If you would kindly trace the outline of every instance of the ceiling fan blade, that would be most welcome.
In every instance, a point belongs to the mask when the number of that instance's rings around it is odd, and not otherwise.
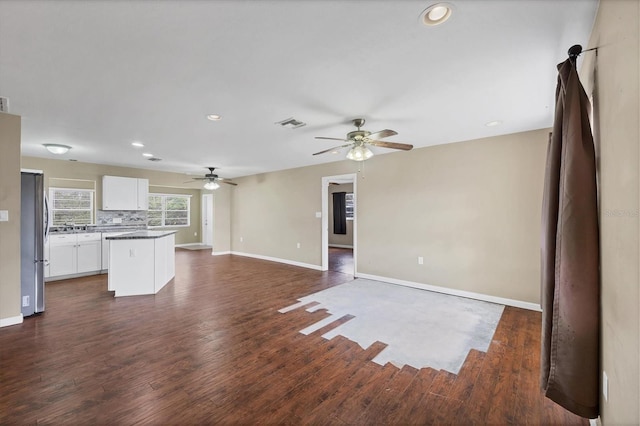
[[[233,186],[237,186],[239,184],[231,182],[227,180],[226,180],[221,181],[226,184],[233,185]]]
[[[375,141],[368,141],[369,144],[379,147],[394,149],[403,150],[407,151],[412,149],[414,145],[401,143],[391,142],[386,142],[374,140]]]
[[[380,139],[396,135],[399,133],[389,129],[385,129],[378,132],[373,133],[367,136],[367,138],[374,140],[376,139]]]
[[[205,180],[209,180],[209,178],[205,177],[194,177],[192,181]]]
[[[312,154],[313,155],[317,155],[332,151],[353,145],[351,143],[335,147],[325,150]]]
[[[184,184],[189,183],[193,183],[198,181],[192,180],[183,182]]]
[[[344,141],[348,141],[348,139],[340,138],[322,137],[315,137],[315,139],[331,140]]]

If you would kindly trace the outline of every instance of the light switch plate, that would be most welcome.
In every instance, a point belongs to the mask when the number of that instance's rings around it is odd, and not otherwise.
[[[321,212],[315,212],[315,217],[317,218],[321,218],[322,216]]]
[[[0,210],[0,222],[5,222],[9,221],[9,214],[8,210]]]

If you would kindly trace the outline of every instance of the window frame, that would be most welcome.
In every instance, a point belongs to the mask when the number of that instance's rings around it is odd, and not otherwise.
[[[74,222],[74,224],[81,225],[91,225],[95,224],[95,189],[73,188],[49,187],[48,192],[49,217],[51,222],[51,226],[57,227],[58,226],[64,226],[68,222],[62,223],[58,223],[54,222],[55,218],[55,211],[73,211],[80,212],[89,211],[90,216],[89,223],[78,223]],[[85,192],[90,194],[90,207],[87,209],[65,209],[55,208],[55,200],[57,199],[54,194],[61,191],[76,192]]]
[[[192,195],[188,194],[153,193],[148,193],[148,199],[147,222],[147,227],[151,229],[168,228],[187,228],[191,226],[191,199]],[[186,211],[187,215],[187,225],[167,225],[166,222],[166,199],[171,197],[184,198],[187,202],[187,210],[168,210],[169,212],[182,211]],[[161,225],[149,225],[149,212],[153,212],[161,211]],[[161,197],[162,209],[158,210],[151,209],[151,197]]]
[[[345,216],[347,221],[352,221],[354,220],[355,212],[355,197],[353,192],[347,192],[345,195]],[[351,213],[349,213],[349,204],[351,207]]]

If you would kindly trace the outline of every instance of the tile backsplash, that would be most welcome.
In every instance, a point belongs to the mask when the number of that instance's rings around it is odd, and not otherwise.
[[[96,224],[99,225],[110,225],[115,223],[123,225],[146,225],[147,221],[147,211],[128,211],[106,210],[98,210]],[[114,219],[120,219],[122,222],[114,221]]]

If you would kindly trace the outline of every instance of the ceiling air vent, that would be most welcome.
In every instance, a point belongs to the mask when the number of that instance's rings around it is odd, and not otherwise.
[[[8,113],[9,111],[9,99],[5,97],[0,97],[0,112]]]
[[[150,161],[155,162],[163,161],[162,160],[162,159],[155,157],[151,157],[147,159]]]
[[[305,123],[297,120],[293,118],[289,118],[279,122],[274,123],[280,125],[283,127],[293,129],[305,126],[307,124]]]

